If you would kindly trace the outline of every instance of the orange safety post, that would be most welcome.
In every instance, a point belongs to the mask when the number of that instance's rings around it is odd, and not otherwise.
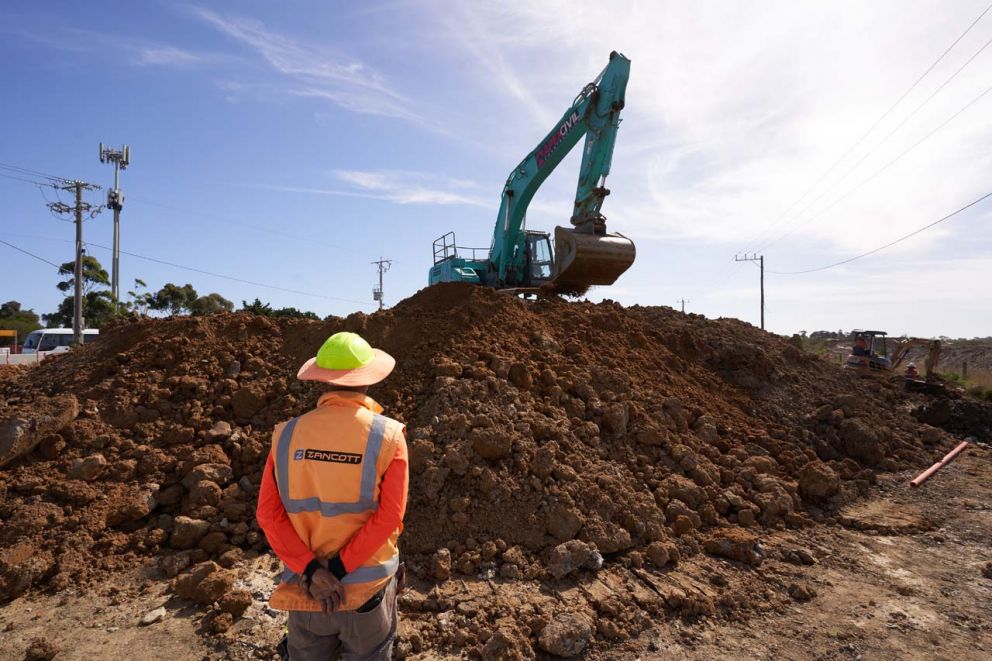
[[[969,441],[963,441],[939,461],[911,481],[910,486],[915,488],[919,486],[940,469],[951,462],[955,457],[969,445]]]

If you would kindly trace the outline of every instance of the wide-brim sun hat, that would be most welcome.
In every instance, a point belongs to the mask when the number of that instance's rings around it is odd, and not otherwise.
[[[387,353],[379,349],[372,348],[365,340],[355,333],[341,332],[330,336],[319,349],[316,356],[308,360],[300,369],[296,377],[301,380],[318,381],[334,385],[355,387],[368,386],[381,382],[392,372],[395,366],[395,359]]]

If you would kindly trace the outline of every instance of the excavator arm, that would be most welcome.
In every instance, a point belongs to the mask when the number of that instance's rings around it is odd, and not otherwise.
[[[604,185],[610,166],[630,69],[630,60],[614,51],[607,66],[593,82],[585,86],[556,125],[539,144],[510,174],[504,187],[490,253],[491,277],[496,287],[518,286],[526,282],[527,256],[527,234],[524,230],[527,209],[539,187],[582,138],[586,138],[571,220],[574,229],[556,228],[557,257],[552,283],[564,291],[584,290],[593,284],[612,284],[633,262],[635,255],[633,243],[620,235],[608,235],[601,209],[604,199],[610,192]]]
[[[900,342],[892,353],[891,359],[892,363],[891,370],[897,370],[912,348],[918,346],[922,346],[927,348],[927,355],[925,359],[925,375],[928,379],[935,375],[939,362],[941,350],[941,342],[938,340],[933,340],[918,338],[905,338]]]

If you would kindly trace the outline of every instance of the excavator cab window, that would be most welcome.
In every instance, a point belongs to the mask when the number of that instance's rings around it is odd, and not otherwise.
[[[553,258],[549,238],[547,234],[528,234],[528,259],[530,266],[530,277],[532,281],[542,281],[550,279],[553,274]]]

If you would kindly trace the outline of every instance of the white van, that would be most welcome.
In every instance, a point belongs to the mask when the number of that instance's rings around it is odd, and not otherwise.
[[[34,331],[28,334],[22,347],[22,354],[34,354],[38,352],[61,352],[68,351],[73,342],[73,330],[69,328],[49,328]],[[83,334],[83,344],[88,343],[96,339],[99,333],[99,329],[84,329]]]

